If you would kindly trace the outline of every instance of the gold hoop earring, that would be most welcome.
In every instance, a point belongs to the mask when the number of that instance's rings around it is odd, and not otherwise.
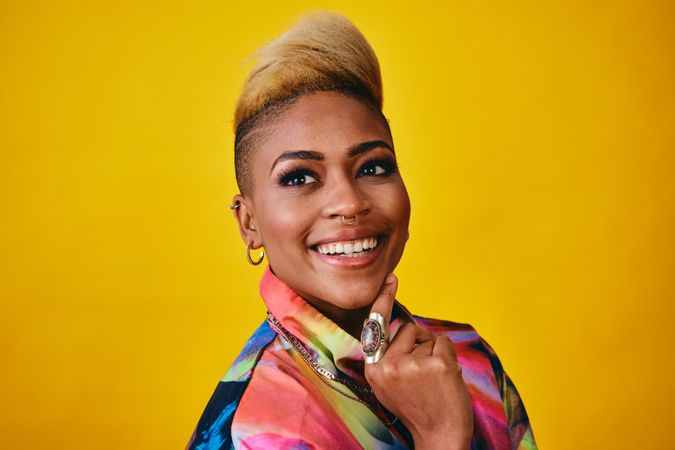
[[[258,265],[263,261],[264,257],[265,256],[264,251],[261,250],[259,259],[255,262],[251,257],[250,251],[252,247],[252,242],[248,242],[247,244],[246,251],[246,255],[248,262],[252,265]]]
[[[354,215],[349,217],[343,216],[341,216],[342,224],[348,226],[353,225],[357,222],[358,218],[358,214],[356,214]]]

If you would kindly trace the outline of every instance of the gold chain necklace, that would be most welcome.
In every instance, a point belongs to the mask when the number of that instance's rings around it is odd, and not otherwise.
[[[350,389],[369,395],[373,395],[372,388],[345,379],[341,379],[319,364],[311,355],[305,346],[277,320],[271,312],[267,312],[267,320],[270,325],[277,330],[282,337],[289,343],[324,384],[344,396],[362,404],[372,411],[372,407],[366,402],[355,395],[339,388],[331,382],[337,382]],[[382,422],[387,426],[391,426],[399,419],[395,417],[391,422]]]

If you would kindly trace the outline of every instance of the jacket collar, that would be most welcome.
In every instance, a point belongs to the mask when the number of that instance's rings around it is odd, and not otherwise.
[[[316,309],[275,275],[268,266],[263,275],[260,285],[260,292],[268,310],[284,328],[296,337],[305,347],[310,354],[321,366],[339,376],[341,372],[361,383],[365,383],[364,372],[364,360],[360,342]],[[409,312],[401,305],[395,302],[390,325],[390,336],[394,336],[401,324],[406,321],[414,321]]]

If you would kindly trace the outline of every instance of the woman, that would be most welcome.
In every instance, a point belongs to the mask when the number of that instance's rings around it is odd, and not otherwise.
[[[259,286],[269,317],[253,335],[216,389],[188,445],[191,449],[250,448],[304,448],[536,449],[524,406],[494,352],[469,325],[415,317],[394,300],[398,281],[392,273],[401,258],[408,236],[410,201],[397,166],[391,131],[382,112],[382,85],[377,58],[363,36],[349,21],[335,14],[322,13],[310,16],[258,52],[258,63],[246,81],[235,114],[235,167],[240,192],[231,202],[250,264],[259,264],[264,255],[252,256],[250,251],[264,246],[269,265]]]

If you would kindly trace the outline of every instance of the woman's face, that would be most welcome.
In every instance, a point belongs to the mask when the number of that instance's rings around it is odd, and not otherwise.
[[[365,106],[353,98],[334,92],[317,92],[302,97],[274,121],[264,140],[254,150],[252,162],[252,192],[246,197],[238,197],[244,205],[241,212],[249,216],[241,230],[245,239],[264,245],[271,268],[278,277],[321,311],[332,316],[371,305],[387,274],[394,270],[403,253],[410,216],[410,202],[404,183],[398,171],[390,133],[380,120]],[[350,218],[357,215],[354,225],[346,225]]]

